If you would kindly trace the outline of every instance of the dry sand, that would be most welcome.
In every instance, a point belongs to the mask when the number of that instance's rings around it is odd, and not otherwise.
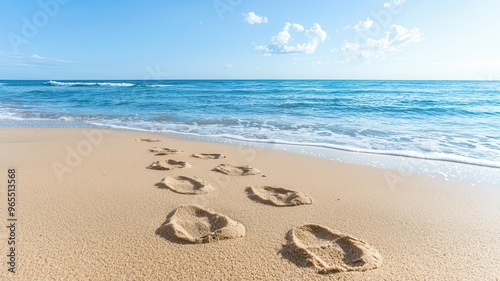
[[[6,196],[7,168],[15,168],[17,177],[16,274],[7,273],[6,257],[8,228],[0,227],[0,250],[2,257],[0,280],[499,280],[500,274],[500,189],[475,186],[467,186],[420,176],[348,164],[282,152],[184,140],[151,133],[87,129],[3,128],[0,132],[1,177],[0,218],[7,225]],[[255,186],[277,187],[309,196],[313,204],[280,207],[250,199],[246,189]],[[189,162],[192,168],[163,171],[147,169],[151,162],[169,160]],[[161,145],[184,152],[165,156],[157,156],[148,151],[158,145],[150,140],[162,140]],[[181,194],[161,187],[162,178],[170,178],[169,185],[182,180],[182,176],[198,180],[179,183],[178,189],[192,194]],[[213,170],[218,166],[232,174],[245,173],[249,167],[261,170],[261,174],[231,176]],[[198,159],[189,156],[200,153],[224,154],[226,159]],[[274,194],[263,194],[264,198],[277,202],[291,193],[274,190]],[[209,183],[213,190],[197,193],[197,181]]]

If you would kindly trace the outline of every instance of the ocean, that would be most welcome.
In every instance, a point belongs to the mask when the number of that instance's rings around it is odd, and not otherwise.
[[[0,127],[95,127],[140,130],[179,135],[202,140],[294,151],[345,162],[375,166],[478,184],[500,185],[500,81],[393,81],[349,80],[127,80],[123,81],[0,81]]]

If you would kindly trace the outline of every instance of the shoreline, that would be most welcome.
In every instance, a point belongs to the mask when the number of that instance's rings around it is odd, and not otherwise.
[[[315,157],[345,163],[396,171],[403,174],[411,173],[433,178],[474,186],[487,186],[493,188],[500,188],[500,167],[488,160],[475,159],[472,163],[467,157],[464,161],[462,156],[455,156],[445,159],[437,158],[401,153],[382,152],[358,149],[333,145],[310,143],[299,143],[269,140],[254,140],[222,135],[211,136],[171,131],[156,132],[145,129],[119,126],[112,126],[101,124],[90,124],[85,121],[39,120],[32,121],[26,120],[27,126],[14,127],[10,126],[0,128],[63,128],[82,129],[91,128],[101,130],[150,133],[162,136],[184,140],[242,146],[258,149],[268,149]],[[35,126],[40,122],[46,122],[47,126]],[[62,124],[57,127],[53,124]]]
[[[398,280],[447,279],[492,280],[499,278],[500,226],[500,191],[482,186],[472,186],[401,172],[345,163],[287,152],[198,141],[147,132],[85,128],[0,128],[0,153],[3,159],[1,169],[15,168],[18,172],[19,224],[17,229],[19,266],[15,280],[39,278],[108,279],[121,276],[138,279],[251,279],[346,280],[375,279]],[[281,253],[288,231],[306,223],[319,224],[363,240],[378,250],[384,261],[379,268],[362,272],[352,272],[321,275],[312,268],[298,266]],[[165,222],[167,215],[179,206],[191,204],[202,206],[212,211],[226,215],[246,226],[246,235],[241,238],[204,244],[185,245],[166,240],[154,232]],[[299,191],[312,197],[312,205],[280,208],[249,200],[244,188],[255,185],[272,185]],[[204,178],[215,190],[205,195],[180,194],[156,186],[166,175]],[[211,170],[220,163],[252,166],[262,171],[262,175],[235,177],[223,175]],[[148,164],[161,159],[173,159],[190,163],[192,168],[161,171],[147,169]],[[147,151],[153,147],[165,147],[185,151],[176,155],[156,156]],[[225,159],[201,160],[189,156],[194,153],[222,153]],[[162,142],[136,142],[141,138],[159,138]],[[6,174],[2,171],[1,182],[7,181]],[[1,219],[6,221],[6,215],[2,214]],[[8,272],[2,268],[2,276]],[[5,228],[1,236],[6,237]]]

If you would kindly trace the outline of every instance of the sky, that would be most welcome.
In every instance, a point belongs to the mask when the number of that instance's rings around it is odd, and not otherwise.
[[[313,0],[309,1],[259,0],[146,0],[142,1],[62,0],[1,0],[0,5],[0,79],[35,79],[66,80],[119,79],[455,79],[500,80],[500,1],[492,0],[351,0]]]

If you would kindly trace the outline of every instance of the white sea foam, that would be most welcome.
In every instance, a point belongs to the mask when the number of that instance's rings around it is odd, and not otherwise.
[[[105,82],[64,82],[52,81],[52,80],[45,83],[44,84],[52,86],[69,86],[67,87],[74,86],[94,86],[113,87],[129,87],[136,86],[136,84],[120,82],[121,83]]]
[[[89,81],[67,82],[63,82],[50,80],[50,81],[44,83],[45,85],[54,86],[64,86],[69,87],[76,86],[74,87],[81,86],[79,87],[87,86],[91,86],[112,87],[128,87],[141,86],[155,88],[163,88],[170,87],[173,85],[163,84],[138,84],[122,82],[93,82]],[[2,85],[1,82],[0,85]]]
[[[20,117],[15,114],[11,112],[6,112],[2,110],[4,109],[0,109],[0,120],[16,120],[18,121],[25,120],[24,118]]]
[[[221,135],[213,135],[209,137],[216,137],[236,140],[237,141],[268,144],[275,145],[283,145],[296,146],[305,148],[310,147],[322,148],[367,154],[403,157],[417,159],[439,161],[466,164],[485,167],[496,168],[500,168],[500,162],[473,158],[450,154],[442,153],[426,153],[411,151],[381,150],[365,149],[353,147],[323,143],[290,142],[276,139],[267,139],[263,140],[255,139],[248,139],[235,135],[219,134]]]
[[[62,116],[58,118],[57,119],[57,120],[64,121],[74,121],[76,120],[72,117]]]
[[[102,126],[106,126],[112,128],[159,132],[177,134],[202,138],[209,138],[215,140],[230,140],[238,142],[245,142],[250,144],[279,145],[298,147],[304,150],[318,148],[375,155],[390,156],[455,163],[494,168],[500,168],[500,161],[481,159],[458,155],[450,153],[386,149],[381,148],[375,149],[364,147],[362,138],[360,138],[360,142],[354,145],[349,145],[335,144],[318,141],[319,142],[305,142],[300,139],[289,141],[285,141],[280,138],[285,132],[276,129],[277,134],[270,134],[276,128],[271,128],[269,132],[265,132],[267,137],[262,139],[251,137],[253,135],[258,136],[259,132],[262,128],[252,131],[256,128],[232,128],[220,126],[220,124],[205,124],[201,127],[198,123],[193,124],[177,123],[160,123],[142,120],[103,119],[96,117],[92,118],[86,117],[76,118],[72,116],[56,116],[44,118],[40,118],[40,116],[20,116],[12,112],[2,110],[0,113],[0,120],[57,120],[69,122],[74,121],[83,121],[93,125]],[[300,136],[295,136],[291,135],[285,137],[288,139],[293,139]],[[245,132],[245,136],[241,135],[243,129]],[[371,139],[366,138],[367,142]],[[306,138],[302,135],[302,139]]]
[[[232,129],[215,126],[209,126],[203,127],[196,124],[191,125],[185,124],[160,124],[147,121],[142,121],[128,122],[124,123],[118,120],[104,120],[101,122],[92,122],[92,124],[100,126],[107,126],[120,129],[141,130],[176,134],[190,136],[203,139],[209,138],[213,140],[232,140],[238,142],[245,142],[251,144],[261,144],[269,146],[280,145],[296,147],[300,150],[305,151],[317,148],[374,155],[402,157],[406,158],[455,163],[494,168],[500,168],[500,161],[495,161],[475,158],[440,152],[430,152],[403,150],[379,149],[362,148],[348,145],[343,145],[319,142],[287,141],[275,138],[258,139],[239,135],[238,132],[228,133]],[[247,132],[250,128],[244,128]]]
[[[163,84],[145,84],[146,87],[161,88],[170,87],[173,85]]]

